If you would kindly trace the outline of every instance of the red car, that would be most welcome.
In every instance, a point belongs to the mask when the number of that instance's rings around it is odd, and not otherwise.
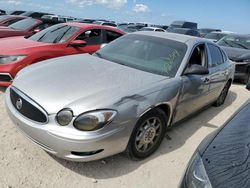
[[[106,44],[121,36],[125,34],[124,32],[112,27],[91,24],[77,23],[64,23],[55,25],[48,28],[28,38],[21,37],[17,37],[5,38],[0,40],[0,86],[9,86],[14,78],[18,71],[27,66],[36,62],[48,59],[67,55],[83,53],[93,53],[100,49],[103,44]]]
[[[4,16],[0,16],[0,26],[8,26],[14,23],[24,19],[29,17],[24,16],[12,15],[2,15]]]
[[[27,18],[10,25],[7,27],[1,26],[0,29],[0,38],[10,37],[15,36],[23,36],[27,37],[31,36],[36,33],[46,28],[59,23],[61,22],[50,20],[40,20],[31,18]]]

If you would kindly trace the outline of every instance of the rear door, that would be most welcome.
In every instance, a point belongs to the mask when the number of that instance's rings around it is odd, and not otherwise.
[[[210,79],[210,85],[209,92],[211,97],[210,101],[217,99],[220,94],[222,90],[225,85],[227,76],[227,66],[223,57],[223,55],[220,49],[220,48],[215,45],[209,43],[207,44],[209,53],[208,64],[209,71],[211,76]]]

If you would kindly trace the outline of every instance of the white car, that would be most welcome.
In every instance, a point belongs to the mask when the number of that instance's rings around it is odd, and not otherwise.
[[[139,31],[153,31],[162,32],[166,32],[164,29],[156,27],[144,27]]]

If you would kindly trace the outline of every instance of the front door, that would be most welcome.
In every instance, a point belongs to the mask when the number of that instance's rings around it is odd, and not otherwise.
[[[195,112],[203,107],[208,101],[208,94],[210,82],[210,75],[183,75],[182,78],[182,88],[180,92],[179,99],[178,99],[175,113],[174,117],[173,122],[174,123],[178,121]],[[207,67],[208,57],[207,49],[205,44],[201,44],[197,46],[196,46],[193,51],[188,64],[187,66],[194,64],[203,65],[201,66]]]

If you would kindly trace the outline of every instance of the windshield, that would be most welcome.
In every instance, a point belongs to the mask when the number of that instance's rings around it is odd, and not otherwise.
[[[37,20],[30,18],[26,19],[25,19],[17,22],[8,26],[8,27],[13,29],[15,30],[19,30],[24,31],[34,27],[37,23]]]
[[[206,34],[204,38],[209,39],[211,39],[218,40],[227,35],[228,34],[222,33],[209,33],[207,34]]]
[[[80,28],[63,24],[57,24],[42,31],[30,37],[29,39],[35,41],[47,43],[63,43],[67,41],[80,30]]]
[[[186,52],[187,48],[186,44],[172,40],[165,39],[156,37],[134,34],[130,34],[123,37],[117,39],[97,52],[95,55],[101,58],[106,59],[113,62],[144,71],[165,76],[174,77],[179,67]]]
[[[237,36],[229,35],[231,36],[226,36],[222,38],[222,39],[217,42],[218,45],[223,46],[227,46],[236,48],[249,49],[250,49],[250,36]]]

